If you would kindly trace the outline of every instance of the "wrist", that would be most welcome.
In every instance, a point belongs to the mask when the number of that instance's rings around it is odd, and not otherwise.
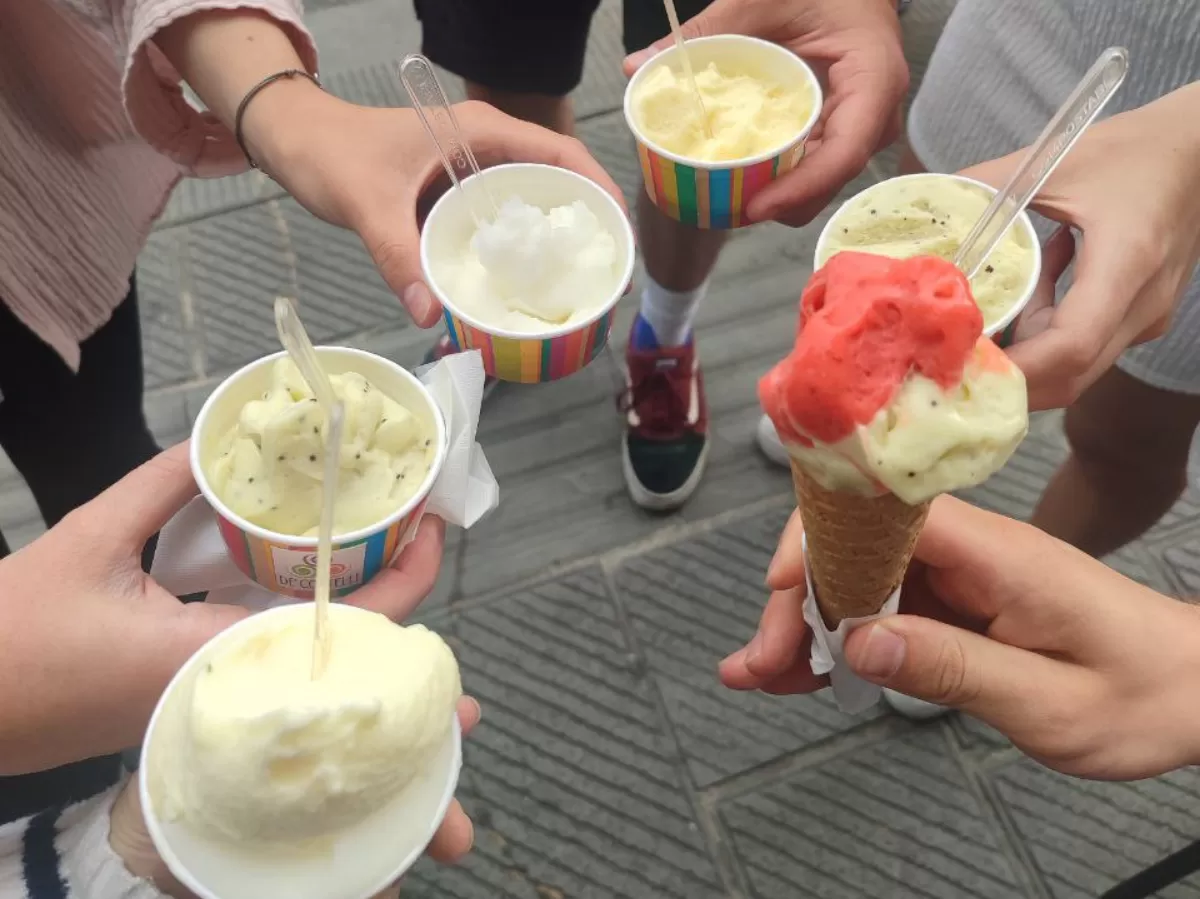
[[[268,84],[249,101],[242,115],[241,134],[245,150],[261,169],[274,177],[290,168],[290,161],[309,148],[314,135],[320,134],[329,118],[347,104],[322,89],[306,77],[290,77]]]

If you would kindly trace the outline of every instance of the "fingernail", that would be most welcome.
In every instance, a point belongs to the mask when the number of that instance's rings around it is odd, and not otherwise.
[[[752,663],[761,655],[762,647],[762,634],[757,632],[746,648],[745,660],[747,664]]]
[[[474,716],[478,722],[482,717],[482,709],[480,703],[473,697],[467,697],[474,710]]]
[[[881,625],[871,625],[866,640],[856,658],[851,660],[853,668],[864,677],[875,680],[885,680],[893,676],[903,663],[906,652],[906,644],[902,637]]]
[[[424,285],[418,282],[414,282],[405,289],[401,300],[409,314],[414,320],[421,320],[428,311],[431,301],[427,290]]]

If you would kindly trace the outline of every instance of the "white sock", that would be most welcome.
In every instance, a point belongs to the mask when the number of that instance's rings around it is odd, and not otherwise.
[[[691,333],[692,323],[699,305],[709,287],[707,280],[695,289],[687,291],[675,291],[665,288],[646,275],[642,291],[640,315],[651,327],[660,346],[673,347],[683,345]]]

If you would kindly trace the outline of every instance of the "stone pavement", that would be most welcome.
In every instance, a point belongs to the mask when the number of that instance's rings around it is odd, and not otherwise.
[[[713,448],[707,482],[689,505],[672,518],[647,515],[630,506],[621,481],[614,396],[620,379],[613,353],[561,384],[499,390],[484,412],[480,436],[502,486],[502,507],[468,535],[452,535],[439,585],[420,617],[452,640],[486,718],[467,748],[462,794],[477,823],[476,849],[464,866],[446,870],[423,862],[405,886],[405,896],[536,899],[783,899],[790,896],[1073,899],[1092,896],[1199,835],[1200,775],[1190,770],[1135,785],[1092,784],[1059,777],[1024,759],[989,728],[961,717],[916,726],[880,710],[850,719],[824,697],[784,699],[732,694],[716,683],[715,662],[750,638],[764,599],[762,576],[792,501],[788,474],[770,467],[753,448],[756,379],[790,344],[798,291],[808,273],[819,222],[800,231],[765,226],[733,236],[698,324],[712,406]],[[164,443],[183,439],[201,403],[223,373],[275,347],[269,302],[280,291],[296,295],[315,339],[362,346],[412,365],[430,337],[409,327],[354,237],[315,221],[259,175],[181,184],[140,263],[149,415]],[[394,63],[419,42],[408,0],[322,0],[309,6],[329,88],[360,103],[399,104]],[[582,137],[632,197],[639,179],[621,114],[619,6],[605,0],[595,22],[584,84],[577,95]],[[1163,591],[1200,593],[1200,493],[1192,492],[1150,536],[1111,560],[1119,569]],[[1008,514],[1026,516],[1064,450],[1057,419],[1042,415],[1013,464],[970,498]],[[42,529],[31,501],[8,468],[0,479],[0,515],[14,544],[32,539]],[[914,69],[918,74],[952,0],[918,0],[905,22]],[[895,154],[883,154],[850,192],[891,171]],[[1165,892],[1171,897],[1200,896],[1200,879]],[[614,333],[622,338],[632,312],[626,307]]]

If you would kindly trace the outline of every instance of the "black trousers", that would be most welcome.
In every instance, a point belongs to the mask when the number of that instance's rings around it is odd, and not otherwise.
[[[143,415],[143,375],[136,285],[131,277],[129,292],[108,323],[82,344],[80,370],[74,374],[49,346],[28,329],[0,301],[0,445],[24,478],[49,528],[160,451]],[[51,806],[92,796],[113,784],[121,773],[119,756],[87,760],[36,774],[0,778],[0,825]],[[10,549],[0,533],[0,558]]]

